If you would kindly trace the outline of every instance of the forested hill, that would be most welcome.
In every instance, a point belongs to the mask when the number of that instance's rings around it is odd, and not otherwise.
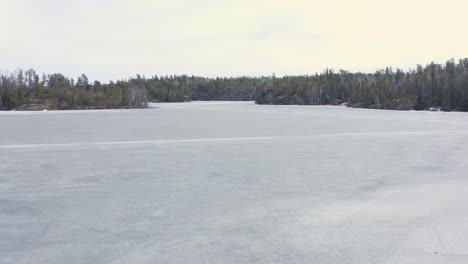
[[[354,73],[343,71],[335,72],[327,69],[324,73],[311,76],[301,76],[277,78],[273,77],[269,85],[258,90],[256,96],[256,103],[261,104],[284,104],[313,105],[336,104],[346,103],[348,106],[362,108],[409,110],[440,109],[446,111],[468,111],[468,59],[464,59],[457,62],[450,60],[443,65],[432,63],[424,67],[419,65],[415,70],[405,71],[388,68],[371,74],[361,73]]]
[[[102,84],[97,81],[90,83],[84,74],[74,80],[61,74],[43,75],[39,76],[34,70],[19,70],[11,74],[0,74],[0,110],[84,109],[103,108],[139,108],[146,107],[148,102],[179,102],[195,100],[223,100],[234,101],[255,100],[259,104],[294,104],[307,105],[346,104],[352,107],[384,109],[409,110],[440,109],[446,111],[468,111],[468,58],[456,62],[451,60],[442,65],[433,63],[426,66],[417,66],[416,70],[404,71],[390,68],[372,73],[353,73],[341,70],[337,72],[327,69],[324,73],[306,76],[264,77],[209,78],[183,75],[147,78],[141,75],[124,80]]]
[[[16,73],[7,75],[0,75],[0,110],[32,110],[55,109],[92,109],[115,108],[142,108],[147,107],[148,98],[147,91],[143,88],[133,85],[128,82],[119,82],[107,84],[102,84],[98,82],[90,83],[85,75],[80,76],[76,82],[72,79],[66,78],[63,74],[42,75],[41,79],[34,70],[18,70]]]

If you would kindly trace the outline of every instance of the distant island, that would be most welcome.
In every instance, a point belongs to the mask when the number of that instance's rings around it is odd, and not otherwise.
[[[140,75],[123,80],[103,84],[97,81],[90,83],[86,75],[79,76],[76,80],[57,73],[49,75],[44,74],[40,76],[33,70],[18,70],[10,74],[0,74],[0,110],[26,110],[130,108],[143,108],[148,106],[148,102],[180,102],[198,100],[253,101],[259,104],[296,105],[345,105],[356,108],[364,108],[398,110],[423,110],[468,111],[468,59],[463,59],[457,62],[450,60],[443,64],[432,63],[424,67],[419,65],[413,70],[405,71],[398,69],[386,68],[373,73],[354,73],[342,70],[338,71],[327,69],[321,74],[298,76],[286,76],[278,78],[274,76],[260,77],[211,78],[182,75],[145,77]]]

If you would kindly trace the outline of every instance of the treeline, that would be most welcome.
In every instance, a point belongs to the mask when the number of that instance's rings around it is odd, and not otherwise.
[[[55,109],[92,109],[115,108],[140,108],[147,107],[148,98],[147,91],[143,88],[133,85],[129,82],[125,81],[111,82],[108,84],[102,84],[96,81],[92,84],[89,83],[88,78],[84,75],[79,76],[76,81],[68,78],[61,74],[43,75],[41,77],[33,70],[19,70],[12,74],[4,74],[0,75],[0,110],[32,110]]]
[[[192,76],[168,76],[160,77],[156,76],[149,78],[140,75],[124,80],[102,84],[97,81],[90,83],[86,75],[82,75],[75,80],[60,74],[44,75],[40,76],[33,70],[18,70],[14,73],[8,74],[0,74],[0,110],[81,109],[124,108],[140,108],[147,107],[149,101],[156,102],[179,102],[195,100],[232,100],[239,101],[254,100],[254,95],[257,88],[262,87],[268,82],[268,78],[250,78],[246,77],[232,78],[207,78]]]
[[[95,108],[137,108],[146,107],[149,101],[156,102],[178,102],[196,100],[217,100],[240,101],[254,100],[259,104],[293,104],[308,105],[345,104],[352,107],[384,109],[409,110],[440,109],[446,111],[468,111],[468,58],[456,62],[452,59],[444,64],[432,63],[424,67],[419,64],[415,70],[406,71],[389,68],[372,73],[353,73],[342,70],[336,72],[328,69],[320,74],[303,76],[265,77],[210,78],[183,75],[179,76],[155,76],[148,78],[140,75],[124,80],[102,84],[97,81],[90,83],[84,74],[75,80],[60,74],[44,75],[40,76],[33,70],[19,70],[12,74],[0,74],[0,110],[84,109]]]
[[[419,64],[415,70],[405,71],[388,68],[371,74],[363,73],[353,73],[343,70],[336,72],[327,69],[324,73],[311,76],[289,76],[278,78],[273,77],[268,85],[258,90],[256,94],[256,103],[261,104],[293,104],[304,105],[345,104],[352,107],[383,109],[410,110],[440,109],[446,111],[468,111],[468,59],[464,59],[457,62],[453,60],[447,61],[444,65],[432,63],[424,67]]]
[[[137,74],[136,78],[130,78],[129,82],[134,85],[146,88],[150,96],[151,100],[158,102],[176,102],[192,100],[215,100],[238,101],[247,101],[254,100],[256,89],[262,87],[268,82],[268,78],[253,78],[247,77],[225,78],[209,78],[183,75],[179,76],[165,76],[161,77],[155,76],[148,79]]]

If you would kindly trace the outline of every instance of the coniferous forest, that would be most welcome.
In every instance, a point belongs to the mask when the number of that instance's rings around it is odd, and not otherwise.
[[[256,92],[256,102],[260,104],[310,104],[314,105],[333,104],[340,104],[344,103],[351,107],[402,110],[415,110],[438,109],[445,111],[468,111],[468,59],[464,59],[457,62],[453,60],[448,61],[443,65],[432,63],[424,67],[419,64],[415,70],[405,71],[388,68],[371,74],[361,73],[353,73],[343,70],[336,72],[327,69],[324,73],[311,76],[305,76],[273,78],[268,87],[264,87]]]
[[[425,66],[418,65],[415,69],[407,71],[389,68],[372,73],[354,73],[342,70],[338,71],[327,70],[319,74],[303,76],[286,76],[278,78],[274,76],[262,77],[211,78],[182,75],[178,76],[155,76],[148,78],[139,75],[123,80],[103,84],[97,81],[91,83],[85,75],[79,76],[76,80],[60,74],[40,75],[33,70],[18,70],[13,73],[0,75],[0,110],[82,109],[125,108],[142,108],[147,106],[149,102],[179,102],[195,100],[214,100],[245,101],[254,100],[259,104],[287,104],[308,105],[345,104],[351,107],[363,108],[403,110],[419,110],[440,109],[444,111],[468,111],[468,58],[458,61],[451,60],[443,64],[432,63]]]

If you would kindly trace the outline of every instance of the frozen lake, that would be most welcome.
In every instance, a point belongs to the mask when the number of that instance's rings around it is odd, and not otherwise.
[[[30,264],[95,263],[233,263],[355,263],[468,263],[468,113],[403,112],[355,109],[326,106],[261,106],[248,102],[196,102],[192,103],[156,104],[152,109],[28,112],[0,112],[0,263]]]

